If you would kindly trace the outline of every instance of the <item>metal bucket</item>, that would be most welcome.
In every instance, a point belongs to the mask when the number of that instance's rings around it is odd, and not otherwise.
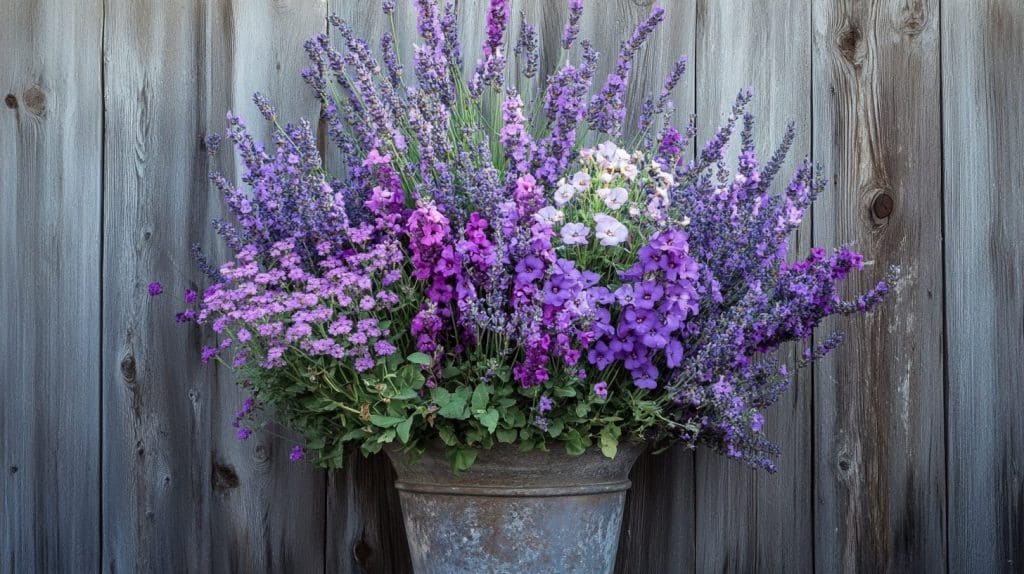
[[[416,574],[495,573],[535,574],[544,573],[612,573],[615,560],[629,471],[644,446],[621,443],[616,459],[607,459],[595,448],[579,456],[569,456],[561,450],[520,452],[517,446],[503,445],[480,452],[475,464],[467,471],[454,475],[441,445],[432,446],[415,463],[395,448],[387,451],[397,472],[397,482],[413,566]]]

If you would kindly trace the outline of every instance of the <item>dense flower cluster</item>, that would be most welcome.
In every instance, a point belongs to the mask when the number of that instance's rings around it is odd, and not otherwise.
[[[598,57],[587,40],[578,40],[582,0],[569,0],[567,24],[558,45],[566,62],[546,78],[538,77],[538,28],[524,21],[517,41],[506,38],[511,14],[507,0],[490,0],[481,58],[471,71],[464,69],[453,2],[415,0],[419,36],[409,82],[391,33],[380,38],[381,63],[340,17],[329,17],[342,45],[339,51],[324,34],[305,44],[312,64],[302,75],[322,101],[323,122],[336,149],[338,180],[329,176],[309,122],[278,127],[272,153],[255,141],[240,118],[229,114],[227,136],[243,159],[242,186],[213,173],[232,216],[214,224],[235,255],[217,269],[199,259],[213,282],[200,297],[190,291],[178,320],[209,325],[217,340],[201,352],[240,369],[252,394],[235,418],[242,439],[264,404],[304,438],[289,454],[293,461],[312,454],[319,464],[339,466],[352,446],[368,454],[395,440],[416,449],[435,439],[448,445],[456,469],[471,465],[476,451],[502,441],[540,449],[560,441],[571,454],[596,444],[611,457],[621,439],[704,445],[770,470],[775,449],[763,434],[765,408],[775,401],[791,374],[773,355],[783,342],[808,340],[828,315],[865,312],[876,306],[889,288],[886,282],[850,302],[839,297],[839,283],[863,265],[860,255],[845,248],[830,252],[815,247],[805,259],[791,261],[788,240],[824,184],[804,161],[778,194],[772,188],[793,138],[792,128],[766,165],[754,151],[748,91],[741,92],[727,121],[698,154],[686,155],[695,132],[693,121],[681,132],[667,122],[672,92],[686,68],[681,57],[656,96],[646,99],[635,126],[626,125],[626,96],[637,55],[666,16],[656,7],[624,43],[609,76],[595,86]],[[801,366],[830,352],[841,339],[837,334],[806,348]],[[738,128],[741,149],[734,169],[725,156]],[[267,120],[277,123],[277,112],[258,94],[254,101]],[[522,76],[508,81],[510,51]],[[396,3],[384,1],[384,14],[393,19]]]

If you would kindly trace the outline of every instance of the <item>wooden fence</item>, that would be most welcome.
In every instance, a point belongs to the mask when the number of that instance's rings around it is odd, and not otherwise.
[[[677,451],[643,459],[636,470],[620,548],[621,572],[987,572],[1024,570],[1024,273],[1024,2],[1012,0],[663,0],[669,19],[638,59],[635,77],[646,91],[657,87],[678,53],[691,54],[691,67],[677,101],[677,117],[698,113],[700,138],[707,138],[742,85],[755,88],[761,145],[774,146],[790,119],[800,128],[794,149],[822,164],[832,184],[799,234],[798,247],[854,243],[870,264],[857,289],[878,280],[889,263],[902,266],[904,278],[880,313],[846,322],[848,345],[800,379],[771,414],[769,433],[786,448],[777,475],[762,474],[708,453]],[[145,284],[159,277],[172,294],[201,282],[187,255],[192,239],[215,245],[209,222],[221,209],[205,178],[212,161],[234,174],[231,158],[207,159],[201,137],[222,127],[227,108],[256,119],[249,93],[264,90],[285,116],[317,118],[316,104],[296,72],[305,64],[301,41],[325,29],[325,14],[334,10],[372,37],[385,26],[375,0],[5,0],[0,12],[0,397],[3,503],[0,523],[0,569],[6,572],[402,572],[408,569],[399,509],[385,460],[360,461],[332,475],[287,462],[288,441],[267,431],[239,443],[228,423],[243,397],[226,375],[196,361],[203,333],[173,324],[174,296],[148,300]],[[650,0],[590,0],[584,26],[609,64],[621,40],[650,8]],[[548,70],[565,17],[561,0],[514,1],[539,26]],[[461,0],[467,50],[479,44],[486,2]],[[409,47],[416,30],[409,0],[400,0],[398,34]]]

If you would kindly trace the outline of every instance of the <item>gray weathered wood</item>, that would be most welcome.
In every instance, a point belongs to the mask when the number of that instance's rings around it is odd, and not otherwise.
[[[72,4],[56,1],[4,3],[0,18],[0,205],[0,419],[0,562],[3,572],[47,572],[99,567],[100,409],[99,371],[101,186],[100,155],[102,149],[100,63],[101,3],[93,1]]]
[[[707,451],[698,451],[696,459],[697,540],[696,559],[697,571],[748,572],[811,572],[813,539],[812,504],[811,398],[813,393],[811,372],[796,373],[787,393],[766,414],[766,431],[770,439],[782,447],[777,474],[771,475]],[[729,112],[738,92],[749,85],[756,95],[749,110],[756,116],[755,135],[762,162],[766,162],[784,135],[787,122],[795,122],[798,132],[783,172],[778,176],[773,190],[780,191],[797,163],[810,152],[811,137],[809,3],[798,0],[729,1],[699,1],[698,6],[698,77],[697,82],[698,146],[710,138]],[[791,256],[804,257],[810,245],[810,215],[791,242]],[[783,353],[791,358],[797,350],[790,348]],[[738,139],[732,154],[739,154]]]
[[[172,326],[174,311],[183,305],[181,297],[185,287],[204,284],[185,257],[191,241],[205,231],[216,199],[205,192],[206,162],[198,144],[205,127],[204,101],[204,15],[186,2],[152,4],[113,0],[105,7],[104,68],[106,105],[104,159],[104,290],[103,385],[104,401],[103,570],[117,572],[162,571],[200,571],[209,567],[211,545],[209,523],[211,477],[217,480],[210,463],[211,385],[217,383],[213,366],[202,366],[196,359],[202,337],[199,329]],[[145,286],[156,279],[163,283],[166,294],[151,300]]]
[[[814,5],[814,74],[813,95],[815,159],[823,164],[831,185],[814,210],[814,243],[829,246],[850,243],[865,254],[866,272],[853,278],[843,292],[851,297],[881,279],[889,263],[903,266],[903,276],[885,306],[871,316],[842,321],[849,342],[815,369],[815,567],[821,571],[862,571],[943,572],[946,564],[943,373],[942,234],[939,47],[939,1],[932,0],[910,3],[894,0],[865,3],[839,0]]]
[[[254,126],[260,125],[247,93],[259,87],[280,98],[289,113],[316,114],[316,108],[294,71],[302,60],[301,41],[322,29],[323,7],[301,3],[237,7],[227,0],[209,5],[115,2],[106,7],[106,68],[108,104],[105,167],[105,209],[104,376],[106,398],[104,466],[104,569],[132,571],[161,570],[306,570],[323,568],[324,476],[307,468],[289,468],[286,457],[291,443],[260,432],[241,445],[231,436],[230,418],[243,399],[227,374],[197,363],[201,332],[171,324],[185,287],[206,285],[187,253],[190,242],[205,235],[207,246],[216,244],[208,223],[218,211],[216,193],[208,190],[206,175],[209,165],[200,140],[209,129],[221,129],[226,108],[244,112]],[[167,294],[149,301],[144,286],[151,280],[163,281]],[[228,149],[225,174],[234,175]],[[211,249],[214,260],[224,253]]]
[[[1024,4],[1016,0],[942,3],[942,92],[944,168],[946,307],[948,386],[948,481],[949,569],[953,572],[1019,572],[1024,566],[1024,410],[1024,248],[1024,163],[1020,160],[1024,139]]]

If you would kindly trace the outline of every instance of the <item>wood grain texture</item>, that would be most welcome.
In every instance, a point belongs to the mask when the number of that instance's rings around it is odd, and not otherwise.
[[[1024,4],[1014,0],[971,3],[946,1],[942,6],[944,194],[945,213],[946,309],[948,384],[948,463],[949,567],[951,572],[1018,572],[1024,569],[1024,409],[1020,397],[1024,395],[1024,165],[1021,161],[1024,127]]]
[[[205,15],[189,2],[142,3],[131,0],[110,0],[105,9],[104,66],[106,108],[104,154],[104,285],[103,390],[104,394],[103,521],[104,537],[103,570],[112,572],[197,571],[209,569],[211,542],[209,523],[211,479],[218,479],[210,462],[211,386],[217,382],[215,369],[195,360],[203,337],[197,328],[172,325],[185,287],[206,284],[187,259],[189,244],[206,230],[217,198],[205,192],[207,163],[198,143],[206,129],[205,100]],[[145,286],[156,279],[164,283],[165,295],[150,300]]]
[[[773,476],[708,451],[698,451],[696,458],[697,543],[695,560],[699,572],[810,572],[813,559],[811,408],[813,392],[811,372],[796,373],[789,389],[767,413],[766,434],[784,449]],[[780,192],[798,162],[810,153],[811,128],[810,89],[810,4],[801,0],[717,1],[698,2],[698,60],[697,99],[699,145],[708,140],[723,121],[741,88],[751,87],[756,94],[750,108],[758,122],[754,128],[761,159],[765,163],[784,136],[787,122],[795,122],[798,131],[787,162],[773,189]],[[810,245],[810,216],[790,243],[793,256],[803,257]],[[788,347],[782,357],[792,357],[796,350]],[[733,155],[739,153],[737,137]]]
[[[849,342],[815,368],[815,564],[819,571],[944,572],[946,547],[944,450],[941,146],[938,0],[853,2],[838,0],[814,5],[814,67],[813,94],[815,160],[822,163],[831,185],[814,209],[814,244],[831,246],[851,243],[865,255],[866,271],[850,280],[843,293],[852,297],[882,278],[889,264],[902,265],[902,278],[883,307],[872,315],[841,321]]]
[[[322,29],[324,6],[297,2],[238,6],[227,0],[210,4],[113,2],[107,7],[106,67],[108,102],[106,150],[106,206],[104,382],[109,409],[105,410],[104,493],[104,569],[132,571],[164,570],[195,571],[314,570],[323,568],[325,476],[308,468],[293,468],[286,460],[291,443],[263,432],[240,444],[231,436],[230,417],[244,399],[228,375],[195,361],[202,341],[200,332],[171,324],[185,287],[205,284],[187,253],[192,239],[206,236],[205,246],[216,244],[208,223],[219,211],[217,194],[207,186],[208,160],[200,141],[209,130],[222,128],[225,110],[232,108],[248,117],[258,134],[267,135],[246,95],[258,87],[278,96],[288,113],[315,115],[316,107],[293,70],[301,67],[301,41]],[[151,280],[163,281],[167,294],[149,301],[144,286]],[[229,177],[236,175],[229,149],[220,168]],[[211,249],[212,259],[221,260],[223,253]]]
[[[102,149],[100,55],[102,25],[99,2],[87,1],[71,5],[57,1],[5,3],[0,12],[0,175],[0,447],[0,571],[11,573],[65,571],[99,567],[100,409],[99,369],[101,188],[100,155]]]
[[[215,481],[210,507],[211,536],[216,541],[211,550],[211,566],[215,572],[316,572],[324,570],[326,473],[309,465],[289,462],[289,450],[298,442],[291,432],[276,425],[256,432],[246,441],[239,441],[230,421],[248,395],[226,372],[212,389],[211,413],[212,459],[214,477],[221,473],[236,477],[237,487]],[[314,93],[301,78],[300,71],[309,64],[302,42],[325,30],[327,10],[325,3],[302,0],[251,1],[247,0],[219,0],[208,5],[208,46],[209,86],[205,105],[211,132],[224,129],[224,112],[229,109],[245,118],[255,136],[269,145],[274,126],[262,119],[250,97],[258,90],[277,107],[281,124],[298,123],[303,117],[316,126],[320,107]],[[227,178],[240,182],[241,165],[227,144],[216,159],[216,166]]]

